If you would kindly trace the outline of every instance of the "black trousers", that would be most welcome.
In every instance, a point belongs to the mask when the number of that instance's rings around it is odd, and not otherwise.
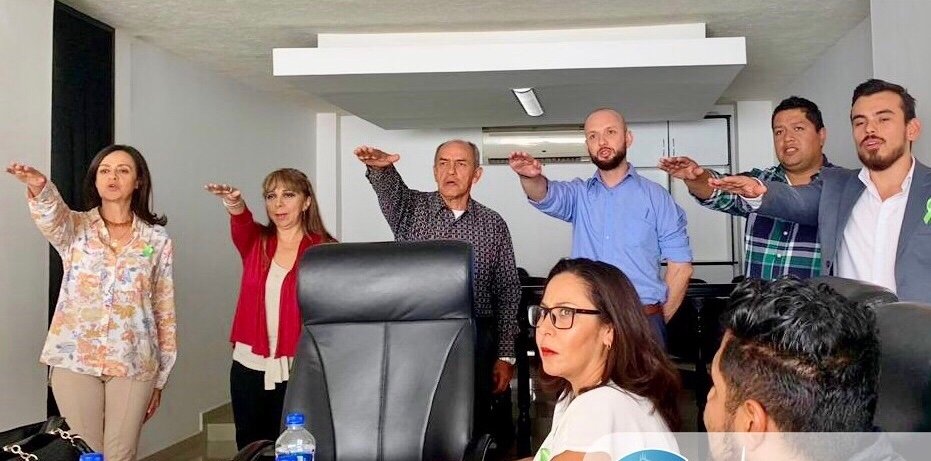
[[[484,434],[491,434],[495,441],[497,448],[494,453],[490,453],[492,459],[501,459],[501,455],[507,452],[514,439],[514,429],[512,411],[511,392],[510,388],[500,394],[493,394],[493,367],[498,358],[497,345],[496,325],[494,319],[476,319],[477,334],[476,339],[475,408],[474,434],[478,436]]]
[[[275,390],[264,390],[264,372],[250,369],[233,360],[230,372],[230,389],[235,428],[237,449],[241,450],[247,445],[258,440],[276,440],[280,434],[281,428],[283,405],[287,383],[277,383]]]

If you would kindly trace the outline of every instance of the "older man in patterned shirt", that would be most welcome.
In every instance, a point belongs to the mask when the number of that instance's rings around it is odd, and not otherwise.
[[[397,241],[416,241],[440,239],[462,240],[472,245],[475,259],[474,278],[474,315],[478,328],[477,366],[476,383],[476,426],[488,431],[490,398],[492,393],[500,395],[509,403],[506,392],[513,373],[514,354],[514,338],[517,332],[517,314],[520,297],[520,286],[510,234],[506,223],[498,213],[471,199],[470,192],[481,176],[478,147],[473,143],[459,139],[446,141],[438,146],[435,153],[433,171],[438,190],[433,192],[414,191],[406,186],[393,164],[401,157],[370,146],[359,146],[354,153],[368,168],[366,175],[373,187],[384,215]]]

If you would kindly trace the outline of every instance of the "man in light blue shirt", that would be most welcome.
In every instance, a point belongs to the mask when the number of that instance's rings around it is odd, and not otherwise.
[[[518,176],[531,204],[549,215],[573,224],[572,257],[582,257],[609,263],[621,269],[633,283],[644,306],[644,310],[663,345],[666,339],[665,324],[674,314],[683,300],[692,271],[692,256],[687,234],[685,213],[662,186],[639,175],[626,158],[627,149],[633,141],[633,134],[628,130],[623,115],[607,108],[594,111],[586,119],[584,128],[589,156],[598,169],[588,180],[550,181],[543,175],[541,162],[525,152],[513,152],[508,162]],[[663,261],[668,262],[665,277],[661,276],[660,266]]]

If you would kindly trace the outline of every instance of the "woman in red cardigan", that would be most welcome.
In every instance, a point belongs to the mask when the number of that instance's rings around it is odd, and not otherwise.
[[[205,189],[222,198],[223,204],[231,216],[231,232],[233,242],[242,257],[243,267],[240,291],[230,339],[233,344],[233,362],[230,374],[230,385],[237,446],[241,449],[255,440],[275,440],[278,435],[285,391],[300,332],[301,319],[296,296],[296,263],[306,249],[317,244],[335,241],[323,224],[312,186],[306,175],[297,169],[285,168],[271,172],[263,182],[265,206],[269,221],[266,226],[255,222],[238,189],[226,184],[206,184]]]

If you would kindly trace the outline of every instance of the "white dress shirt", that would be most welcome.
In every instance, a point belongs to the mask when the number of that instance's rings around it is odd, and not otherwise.
[[[837,276],[860,280],[885,287],[896,292],[895,265],[899,237],[913,175],[915,162],[913,157],[911,167],[901,186],[901,191],[882,201],[876,187],[870,178],[869,169],[862,167],[858,176],[867,188],[857,201],[845,226],[837,257]]]

